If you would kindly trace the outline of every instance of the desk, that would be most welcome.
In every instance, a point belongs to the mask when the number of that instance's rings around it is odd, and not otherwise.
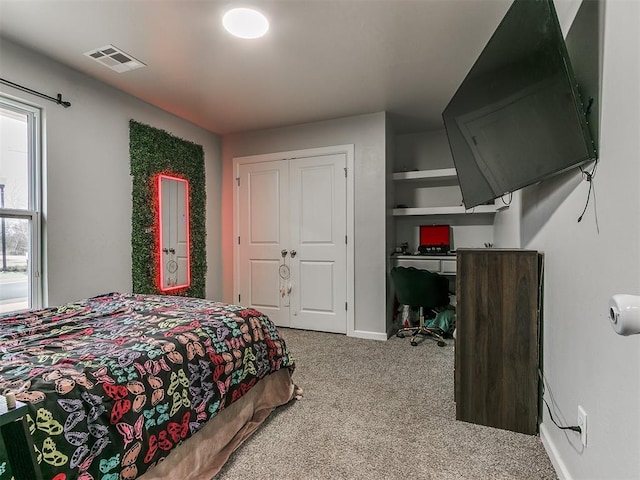
[[[27,405],[21,402],[16,402],[16,408],[11,410],[7,409],[5,396],[0,395],[0,432],[5,447],[13,476],[17,480],[41,480],[41,474],[35,456],[32,439],[27,426],[25,416],[28,410]]]
[[[456,255],[391,255],[392,266],[413,267],[426,270],[448,276],[456,276]]]

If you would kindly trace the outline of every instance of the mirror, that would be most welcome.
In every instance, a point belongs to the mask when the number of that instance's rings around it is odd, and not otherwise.
[[[162,292],[173,291],[189,287],[191,283],[190,272],[189,186],[187,180],[167,175],[161,173],[158,177],[158,237],[159,279],[159,287]]]

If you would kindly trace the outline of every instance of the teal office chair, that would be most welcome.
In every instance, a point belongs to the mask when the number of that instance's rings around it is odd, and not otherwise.
[[[420,335],[432,337],[437,340],[439,346],[445,346],[446,344],[439,329],[425,327],[424,318],[431,318],[439,308],[443,308],[449,305],[449,281],[445,276],[425,270],[412,267],[394,267],[391,271],[391,277],[398,303],[420,309],[420,321],[419,326],[400,329],[396,334],[401,339],[408,333],[412,334],[411,345],[417,346],[416,338]]]

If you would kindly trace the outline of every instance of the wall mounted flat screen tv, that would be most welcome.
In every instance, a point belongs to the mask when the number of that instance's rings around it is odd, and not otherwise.
[[[468,208],[489,202],[501,196],[596,159],[596,149],[589,130],[585,108],[579,94],[565,44],[552,0],[515,0],[468,74],[443,112],[444,122],[465,205]]]

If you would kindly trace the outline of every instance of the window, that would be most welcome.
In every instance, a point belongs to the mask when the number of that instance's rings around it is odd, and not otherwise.
[[[40,110],[0,96],[0,313],[41,307],[42,290],[40,260],[41,245],[40,230],[40,184],[41,180],[40,141]]]

